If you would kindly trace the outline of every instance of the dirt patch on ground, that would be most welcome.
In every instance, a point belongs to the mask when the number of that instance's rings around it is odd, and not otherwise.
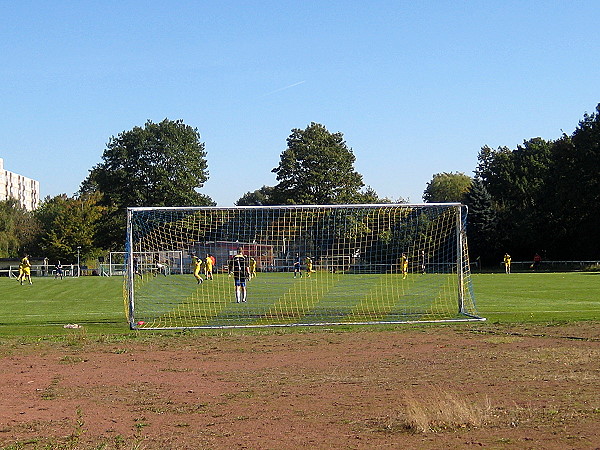
[[[582,323],[573,325],[511,327],[495,325],[428,326],[387,329],[329,330],[325,329],[270,331],[249,334],[234,330],[218,336],[186,333],[164,337],[144,332],[135,339],[101,342],[77,329],[63,342],[19,343],[11,340],[0,345],[0,445],[15,448],[303,448],[445,448],[468,447],[517,448],[600,448],[600,323]]]

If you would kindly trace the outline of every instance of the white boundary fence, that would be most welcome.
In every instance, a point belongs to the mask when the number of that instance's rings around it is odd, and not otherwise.
[[[541,261],[535,269],[536,271],[565,272],[589,270],[600,270],[600,260],[583,261],[553,260]],[[105,276],[123,276],[125,273],[125,264],[121,263],[113,262],[113,255],[124,255],[124,252],[112,252],[109,258],[109,263],[99,263],[98,275]],[[36,264],[31,266],[31,276],[42,277],[55,277],[55,267],[51,265]],[[533,265],[533,261],[512,261],[511,266],[512,270],[518,272],[530,272],[534,270]],[[173,267],[169,267],[171,273],[186,273],[190,270],[185,271],[186,261],[181,252],[176,252],[180,255]],[[19,272],[19,265],[9,265],[8,268],[0,269],[0,276],[6,276],[17,279]],[[65,264],[63,267],[63,277],[78,277],[77,264]],[[278,270],[289,271],[293,270],[291,264],[287,263],[281,266]],[[82,265],[80,275],[89,275],[92,270]],[[360,266],[352,266],[351,264],[350,268],[360,272],[367,271]],[[393,272],[399,272],[399,268],[386,266],[386,270]],[[315,270],[327,270],[328,268],[315,264]],[[268,267],[260,269],[263,271],[269,271],[275,269]],[[477,272],[476,262],[473,262],[472,269]],[[504,263],[499,263],[499,267],[503,272],[504,268]]]
[[[32,265],[30,270],[31,276],[43,277],[48,276],[55,277],[55,267],[50,265],[45,265],[41,264],[39,265]],[[66,264],[62,266],[63,272],[64,277],[78,277],[77,264]],[[19,274],[19,265],[11,265],[6,269],[0,270],[0,275],[7,274],[9,278],[17,278]]]
[[[534,267],[533,261],[511,261],[511,270],[520,271],[530,271],[534,270],[541,271],[577,271],[588,270],[592,268],[600,269],[600,260],[584,261],[565,261],[555,260],[557,261],[550,260],[546,261],[542,260]],[[500,265],[503,271],[504,269],[504,265],[503,261]]]
[[[158,272],[156,256],[160,262],[166,263],[166,269],[168,273],[181,274],[185,273],[185,259],[183,255],[183,251],[178,250],[174,251],[144,252],[134,252],[134,258],[139,259],[140,269],[144,271],[153,272]],[[126,274],[125,252],[109,252],[108,263],[99,263],[99,275],[106,276],[122,276]]]

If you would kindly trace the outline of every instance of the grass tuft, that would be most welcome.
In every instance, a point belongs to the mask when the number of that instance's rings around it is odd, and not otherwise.
[[[443,390],[439,387],[432,387],[427,395],[416,398],[410,395],[406,395],[405,402],[406,407],[405,411],[404,426],[406,430],[422,433],[480,427],[486,424],[491,414],[491,406],[487,398],[480,404],[475,403],[460,394]]]

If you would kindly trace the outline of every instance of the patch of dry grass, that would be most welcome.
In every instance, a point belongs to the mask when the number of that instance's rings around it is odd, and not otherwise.
[[[494,420],[495,414],[487,397],[480,401],[473,401],[459,392],[445,390],[438,386],[432,386],[427,393],[417,397],[409,393],[405,394],[403,400],[403,409],[391,416],[380,417],[372,419],[366,421],[368,429],[379,432],[392,433],[426,433],[478,428],[490,423]]]
[[[480,427],[488,421],[491,415],[491,405],[487,397],[481,402],[475,402],[465,397],[458,392],[445,390],[437,386],[432,386],[428,393],[417,398],[411,395],[405,395],[405,429],[415,432],[434,432],[464,428]]]

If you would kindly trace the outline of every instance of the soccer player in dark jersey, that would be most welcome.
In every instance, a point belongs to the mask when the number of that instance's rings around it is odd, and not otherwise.
[[[250,276],[250,272],[248,262],[241,247],[237,249],[237,253],[228,263],[229,276],[234,276],[236,301],[238,303],[247,301],[246,281]]]
[[[63,271],[63,267],[60,260],[55,264],[55,279],[59,277],[62,281],[64,273]]]
[[[295,255],[294,266],[294,278],[296,278],[297,273],[301,279],[302,278],[301,265],[301,259],[299,253],[296,253]]]

